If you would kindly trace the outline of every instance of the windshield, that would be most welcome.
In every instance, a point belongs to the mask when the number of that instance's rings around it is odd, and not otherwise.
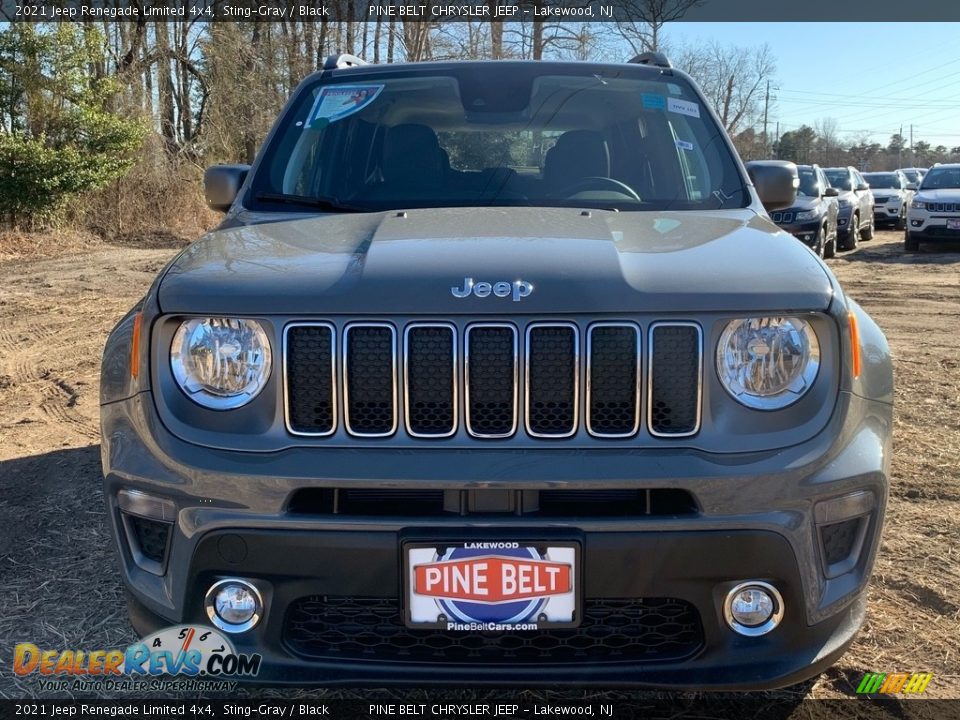
[[[815,170],[809,166],[798,166],[799,182],[798,194],[810,197],[819,197],[821,193],[818,183],[818,179]]]
[[[848,191],[852,190],[852,185],[849,172],[843,169],[828,169],[824,171],[826,176],[832,187],[842,190]]]
[[[925,190],[936,189],[960,189],[960,167],[953,167],[949,168],[932,168],[923,179],[921,189]]]
[[[438,69],[434,67],[349,72],[349,81],[317,82],[300,93],[282,117],[252,182],[252,201],[259,207],[285,201],[284,210],[321,202],[330,209],[369,210],[456,206],[568,206],[631,210],[696,209],[745,207],[750,201],[733,156],[710,115],[684,79],[650,73],[646,68],[562,67],[547,64],[493,63]]]
[[[909,182],[914,183],[918,182],[919,177],[919,173],[915,170],[901,170]]]
[[[901,183],[898,175],[894,173],[868,173],[863,176],[872,189],[901,189]]]

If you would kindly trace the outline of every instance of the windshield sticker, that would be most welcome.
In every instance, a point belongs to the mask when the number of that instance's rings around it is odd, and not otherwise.
[[[642,104],[645,109],[662,110],[666,110],[666,100],[664,96],[650,93],[643,93],[641,98],[642,100]]]
[[[688,151],[692,151],[694,148],[694,144],[683,140],[676,140],[675,144],[677,148]]]
[[[668,83],[667,85],[669,90],[672,95],[682,95],[682,91],[681,87],[673,83]]]
[[[667,98],[667,109],[672,112],[697,118],[701,117],[698,103],[674,98]]]
[[[321,129],[331,123],[358,112],[372,103],[382,91],[384,86],[380,85],[352,85],[330,86],[321,89],[310,116],[308,126],[314,129]]]

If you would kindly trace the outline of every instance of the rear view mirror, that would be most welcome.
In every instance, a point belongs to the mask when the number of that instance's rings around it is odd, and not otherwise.
[[[792,206],[795,202],[799,181],[797,166],[793,162],[772,160],[754,161],[746,163],[748,174],[764,207],[768,212]]]
[[[824,190],[823,197],[838,197],[839,192],[835,187],[829,187]]]
[[[870,189],[868,184],[862,183],[856,186],[855,190],[859,192],[860,191],[865,191]]]
[[[245,180],[250,169],[250,165],[218,165],[207,168],[204,175],[204,188],[206,201],[209,207],[214,210],[225,212],[230,208],[237,196]]]

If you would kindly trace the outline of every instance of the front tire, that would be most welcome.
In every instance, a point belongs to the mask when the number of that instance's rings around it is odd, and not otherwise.
[[[860,239],[863,241],[868,241],[873,239],[875,232],[875,217],[871,214],[868,226],[860,231]]]
[[[819,227],[812,250],[822,259],[824,258],[826,239],[826,225]]]
[[[853,250],[857,248],[859,232],[859,216],[856,214],[852,214],[848,230],[841,243],[839,249],[846,251]]]
[[[906,230],[906,210],[905,206],[901,206],[900,213],[896,222],[895,228],[898,230]]]
[[[837,233],[835,233],[833,237],[827,241],[825,241],[822,258],[827,259],[835,257],[837,248]]]
[[[905,250],[908,252],[915,252],[919,250],[919,240],[913,235],[909,231],[905,231]]]

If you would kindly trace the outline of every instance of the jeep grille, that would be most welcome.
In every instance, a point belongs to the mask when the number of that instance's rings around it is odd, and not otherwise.
[[[636,323],[625,321],[595,322],[583,328],[572,322],[531,321],[523,327],[501,322],[478,322],[459,327],[451,323],[413,321],[400,329],[388,322],[351,322],[339,329],[330,322],[298,322],[287,325],[284,335],[285,404],[287,428],[294,435],[327,436],[336,433],[340,414],[347,434],[358,437],[386,437],[394,435],[402,422],[408,435],[425,439],[451,437],[460,431],[479,439],[506,438],[517,434],[522,416],[524,432],[532,438],[555,439],[576,435],[582,424],[589,435],[601,438],[628,438],[640,433],[643,402],[649,434],[661,437],[684,437],[698,432],[701,412],[702,342],[700,327],[688,322],[656,322],[648,328],[644,358],[642,330]]]

